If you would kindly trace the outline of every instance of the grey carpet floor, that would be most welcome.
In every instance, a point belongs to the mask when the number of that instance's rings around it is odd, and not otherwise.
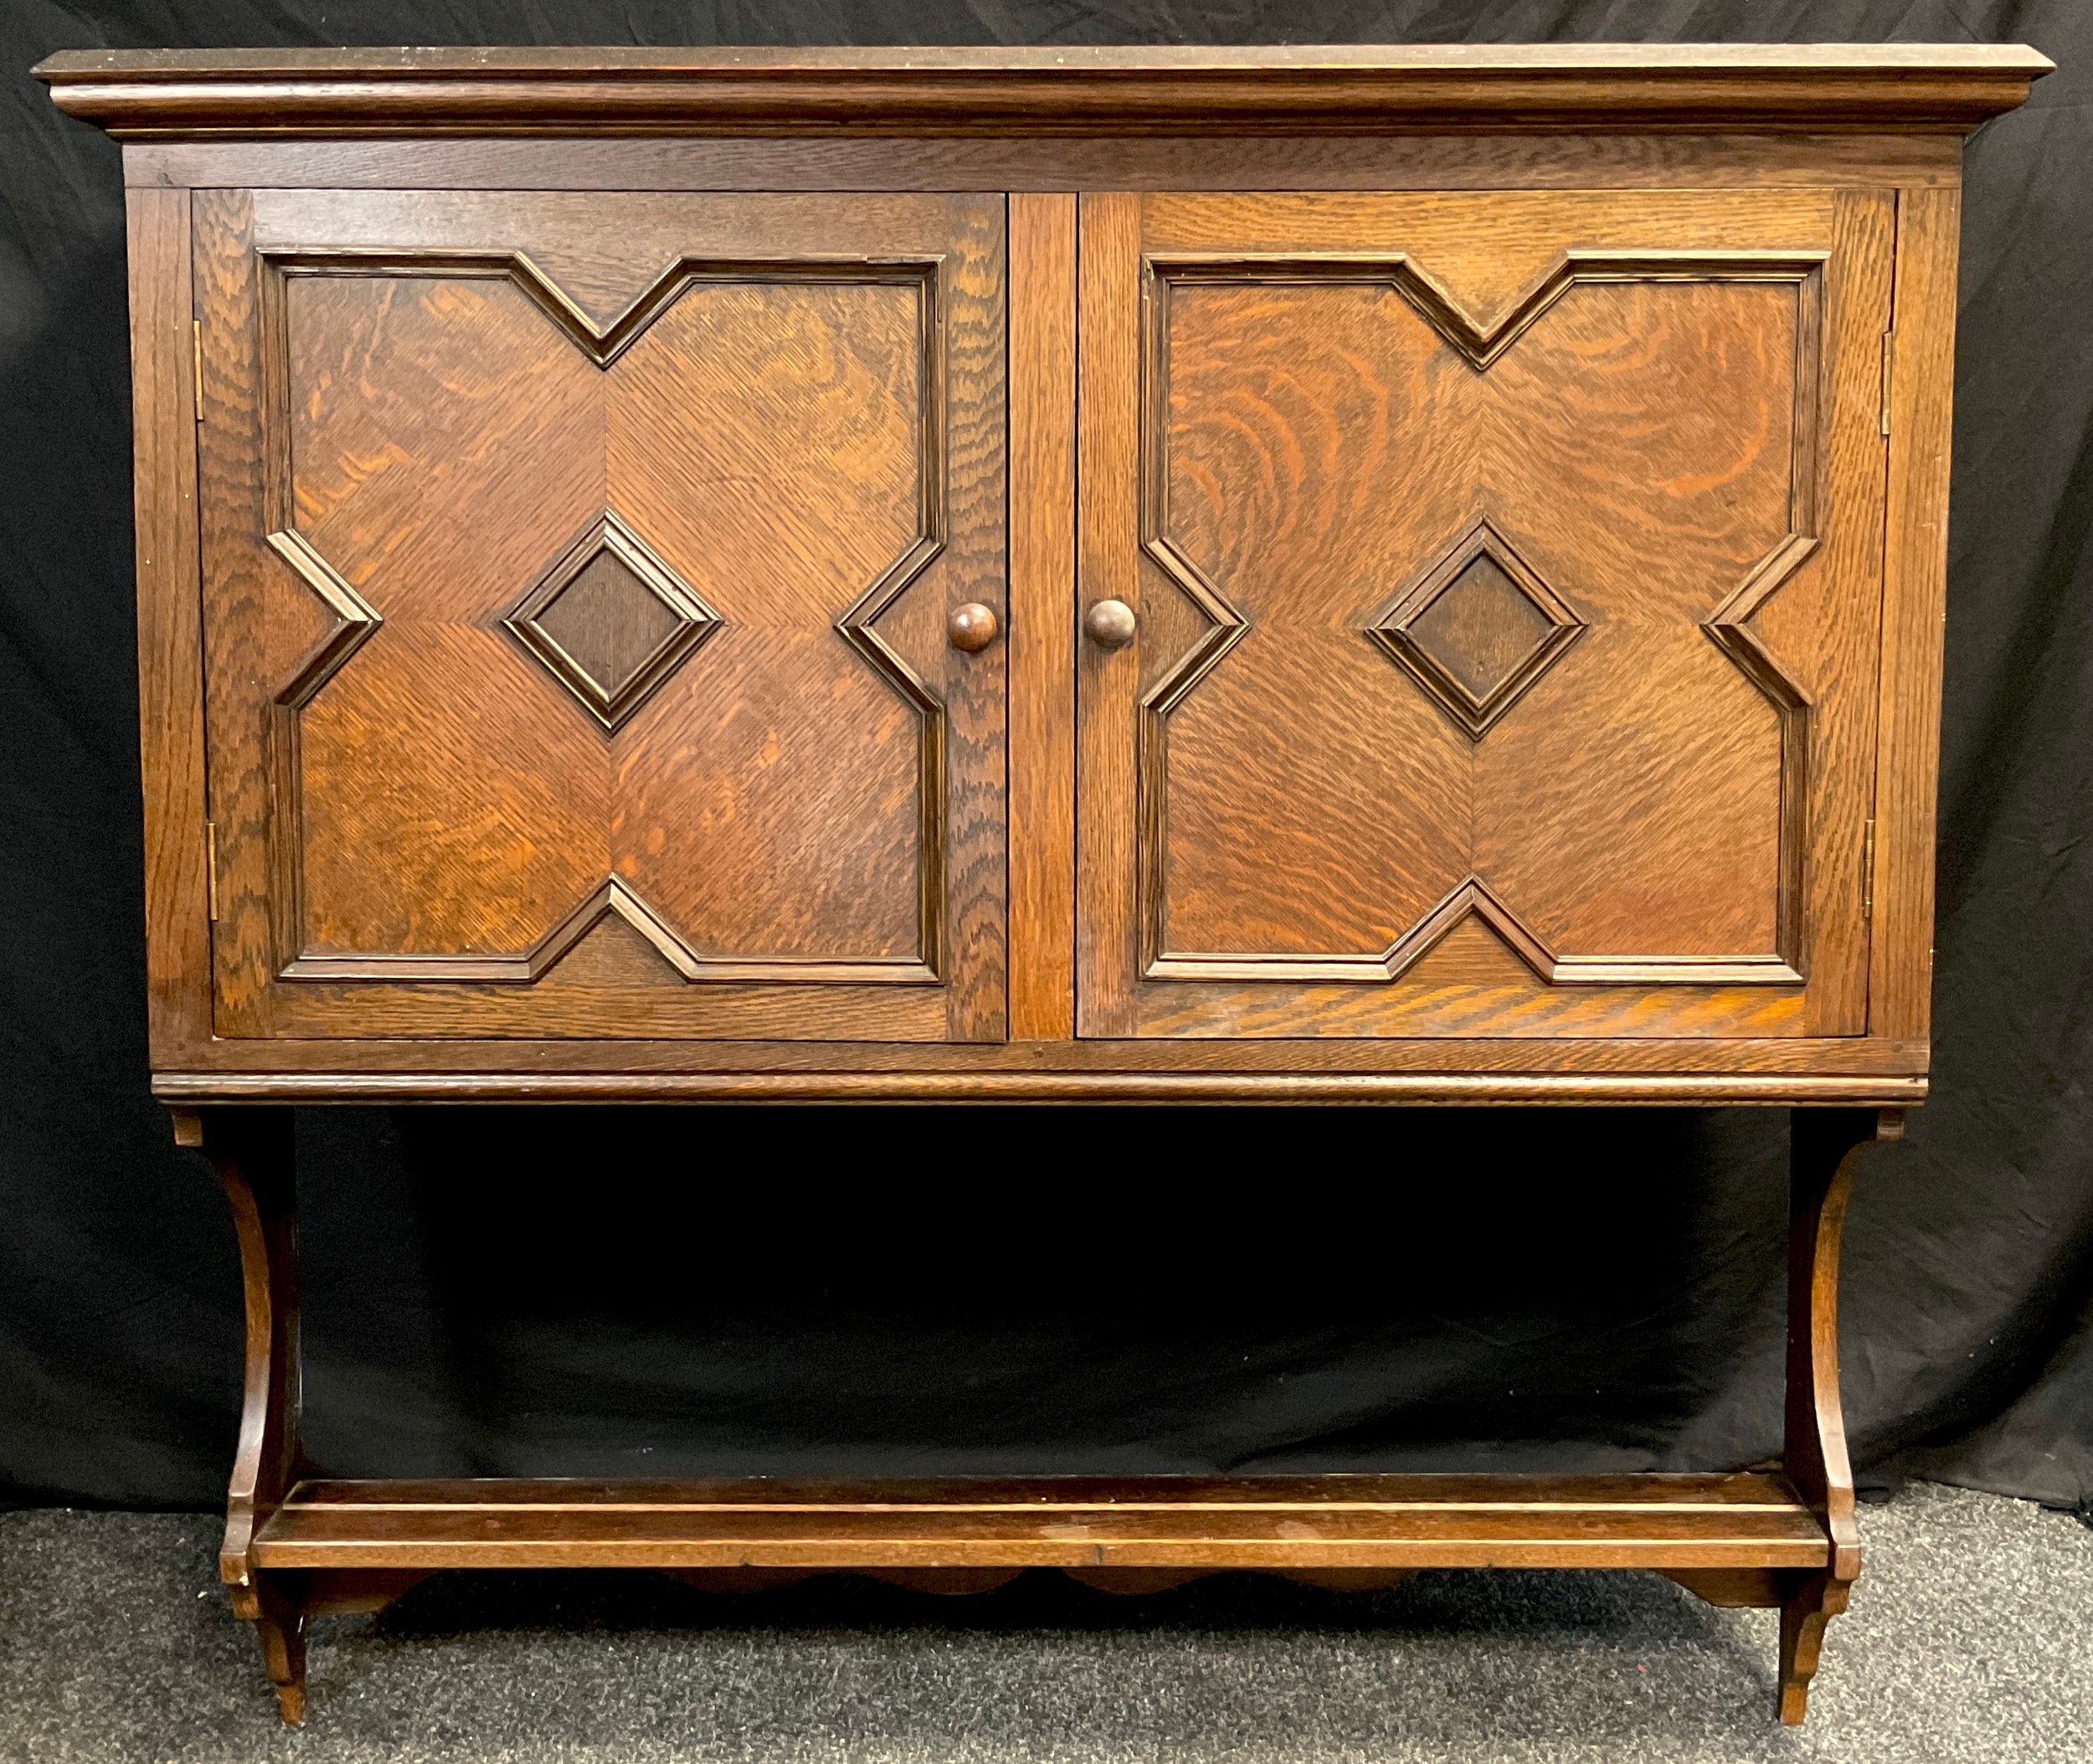
[[[1868,1565],[1849,1614],[1833,1624],[1807,1728],[1785,1731],[1771,1721],[1773,1616],[1713,1610],[1655,1575],[1431,1572],[1381,1594],[1330,1594],[1257,1576],[1220,1576],[1147,1599],[1121,1599],[1033,1574],[996,1592],[955,1600],[833,1577],[751,1597],[699,1593],[661,1576],[551,1574],[439,1576],[376,1617],[338,1617],[314,1625],[310,1720],[302,1732],[280,1729],[249,1631],[231,1617],[213,1572],[217,1525],[203,1517],[38,1511],[0,1515],[0,1757],[11,1764],[347,1764],[402,1760],[491,1764],[667,1764],[667,1761],[980,1761],[1379,1764],[1379,1761],[1869,1761],[1869,1764],[2093,1760],[2093,1533],[2069,1517],[2013,1501],[1923,1484],[1862,1515]]]

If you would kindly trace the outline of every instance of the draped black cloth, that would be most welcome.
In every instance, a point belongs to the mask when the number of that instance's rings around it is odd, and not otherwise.
[[[27,68],[52,49],[424,43],[1099,43],[1669,39],[2029,40],[2062,64],[2025,109],[1981,131],[1968,152],[1955,451],[1933,1099],[1864,1175],[1847,1234],[1844,1386],[1863,1482],[1917,1473],[2072,1505],[2093,1487],[2093,8],[2080,0],[985,0],[671,4],[655,0],[12,0],[0,13],[0,1484],[16,1500],[205,1507],[219,1499],[237,1415],[239,1278],[221,1200],[147,1094],[122,205],[117,149],[53,109]],[[1778,1111],[692,1109],[311,1112],[301,1118],[310,1451],[335,1473],[1727,1467],[1777,1449],[1786,1124]]]

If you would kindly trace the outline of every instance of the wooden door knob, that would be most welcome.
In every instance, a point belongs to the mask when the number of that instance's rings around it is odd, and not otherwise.
[[[1125,603],[1114,598],[1095,602],[1084,615],[1083,629],[1093,643],[1108,651],[1117,651],[1131,643],[1136,633],[1137,620],[1134,610]]]
[[[953,647],[969,653],[980,651],[993,642],[998,634],[999,624],[995,610],[980,603],[967,603],[952,609],[948,617],[948,636]]]

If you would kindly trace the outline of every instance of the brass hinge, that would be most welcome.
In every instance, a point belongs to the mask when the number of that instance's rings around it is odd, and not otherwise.
[[[193,389],[193,418],[197,422],[201,423],[203,412],[203,382],[200,320],[193,320],[192,327]]]
[[[1862,853],[1863,882],[1863,920],[1871,922],[1872,917],[1875,844],[1875,820],[1870,816],[1864,824]]]
[[[214,820],[206,820],[207,862],[207,896],[208,920],[215,924],[219,918],[218,848]]]
[[[1891,397],[1894,376],[1895,331],[1891,330],[1883,333],[1881,342],[1880,377],[1880,432],[1885,438],[1891,433]]]

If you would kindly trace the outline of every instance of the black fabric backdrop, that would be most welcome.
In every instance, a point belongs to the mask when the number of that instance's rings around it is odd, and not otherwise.
[[[2070,1505],[2093,1497],[2093,8],[2080,0],[1278,1],[668,5],[655,0],[342,4],[340,0],[8,1],[0,18],[0,1488],[18,1500],[207,1507],[219,1499],[235,1431],[239,1293],[231,1235],[216,1189],[148,1098],[144,1039],[122,215],[117,151],[95,130],[60,118],[26,69],[54,48],[436,43],[1051,43],[1665,39],[2029,40],[2063,64],[2025,110],[1981,131],[1968,155],[1952,532],[1933,1100],[1864,1175],[1848,1232],[1844,1339],[1848,1412],[1864,1482],[1918,1473]],[[310,1112],[301,1118],[310,1448],[324,1468],[347,1473],[1730,1466],[1777,1448],[1785,1119],[1778,1112],[688,1110]]]

